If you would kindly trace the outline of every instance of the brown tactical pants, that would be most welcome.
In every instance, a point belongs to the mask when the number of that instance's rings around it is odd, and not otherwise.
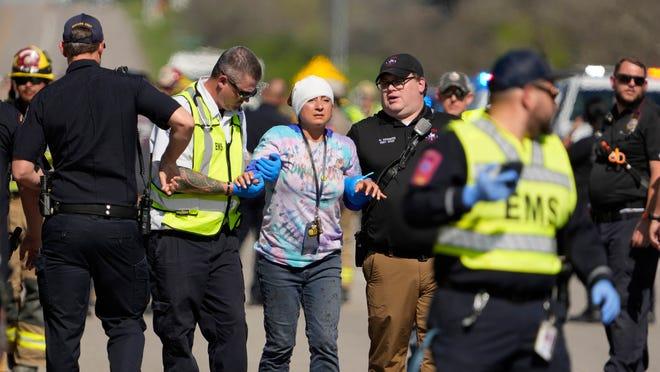
[[[437,288],[434,277],[433,259],[422,261],[414,259],[392,257],[379,253],[370,253],[363,263],[363,271],[367,284],[366,290],[368,310],[368,331],[371,342],[369,353],[369,372],[405,372],[409,340],[413,327],[417,327],[417,345],[421,344],[427,332],[427,319],[434,292]],[[426,372],[436,371],[431,354],[427,349],[424,356],[421,371]]]

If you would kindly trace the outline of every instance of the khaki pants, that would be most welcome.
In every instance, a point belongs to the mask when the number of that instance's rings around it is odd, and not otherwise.
[[[433,295],[437,287],[434,278],[433,258],[424,262],[414,259],[391,257],[378,253],[372,253],[364,260],[363,271],[367,284],[366,291],[368,310],[368,331],[371,342],[369,353],[369,371],[382,371],[395,372],[405,371],[408,345],[412,329],[416,325],[418,346],[422,341],[427,332],[427,319]],[[421,371],[427,372],[436,371],[430,351],[426,351],[422,365]]]
[[[13,360],[16,365],[37,367],[45,365],[45,343],[43,311],[39,298],[36,273],[34,269],[28,271],[25,266],[25,261],[21,261],[18,248],[11,257],[9,265],[11,271],[9,281],[11,292],[8,297],[9,302],[6,306],[7,312],[7,330],[8,352],[13,353]],[[8,224],[9,232],[13,232],[15,227],[23,228],[22,241],[26,230],[26,223],[20,199],[16,194],[11,196]],[[0,360],[0,371],[2,371],[7,358],[3,356]]]

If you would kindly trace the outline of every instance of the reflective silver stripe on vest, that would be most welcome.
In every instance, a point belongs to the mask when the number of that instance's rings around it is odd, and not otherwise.
[[[571,188],[571,184],[570,180],[568,176],[564,174],[547,169],[547,168],[535,165],[528,165],[523,168],[521,179],[532,181],[549,183],[553,183],[566,188],[569,189]]]
[[[556,240],[553,238],[531,235],[504,234],[496,235],[489,235],[468,231],[453,227],[442,227],[437,240],[437,244],[455,246],[467,248],[472,250],[486,252],[495,249],[501,249],[513,251],[527,251],[547,253],[556,253]]]
[[[544,159],[542,147],[538,142],[532,140],[532,164],[524,166],[521,176],[521,179],[532,181],[553,183],[570,189],[571,185],[570,180],[567,175],[544,168]],[[474,122],[477,127],[491,137],[505,155],[508,161],[519,161],[519,156],[515,148],[505,139],[499,134],[493,124],[483,118]]]
[[[182,211],[187,211],[191,210],[200,211],[225,212],[227,205],[227,201],[211,200],[203,200],[192,197],[183,199],[175,198],[167,198],[160,192],[153,192],[152,197],[154,202],[171,212]]]
[[[480,119],[476,121],[473,124],[490,136],[496,143],[500,148],[505,155],[508,161],[519,161],[519,157],[518,153],[513,145],[512,145],[498,133],[497,129],[489,122],[484,119]]]
[[[196,96],[195,100],[200,117],[203,123],[202,129],[204,133],[204,151],[202,155],[202,161],[200,167],[200,172],[208,177],[209,171],[211,160],[213,154],[214,142],[211,133],[212,124],[208,122],[207,118],[203,109],[202,108],[203,103],[200,96]]]
[[[536,141],[532,141],[532,164],[537,164],[535,165],[543,166],[544,165],[544,161],[542,148],[540,144]]]

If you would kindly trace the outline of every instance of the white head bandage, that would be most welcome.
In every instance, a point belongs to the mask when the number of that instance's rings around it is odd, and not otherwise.
[[[334,98],[331,86],[330,86],[326,80],[314,75],[310,75],[295,83],[292,92],[291,104],[297,116],[299,116],[301,110],[304,104],[309,100],[317,97],[324,96],[330,98],[332,102],[334,102]]]

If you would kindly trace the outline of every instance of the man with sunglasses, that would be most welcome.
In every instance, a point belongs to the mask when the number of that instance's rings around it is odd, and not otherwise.
[[[613,271],[617,289],[622,297],[622,312],[613,324],[606,328],[610,349],[610,357],[605,366],[604,371],[642,371],[648,369],[649,357],[647,341],[648,327],[648,316],[651,305],[651,297],[658,259],[658,251],[649,245],[649,221],[659,218],[654,210],[656,199],[656,184],[660,175],[660,108],[650,99],[644,99],[647,87],[645,64],[635,59],[625,57],[616,64],[610,80],[615,96],[615,103],[605,121],[597,147],[595,162],[591,170],[589,194],[592,208],[592,216],[607,247],[609,265]]]
[[[458,119],[472,102],[474,98],[473,86],[467,75],[461,72],[453,71],[443,74],[440,78],[436,93],[436,99],[442,106],[444,111]]]
[[[356,264],[362,265],[367,285],[367,298],[370,345],[369,371],[405,371],[409,340],[413,328],[417,328],[417,342],[421,343],[427,331],[426,320],[431,299],[436,288],[433,276],[433,260],[430,255],[435,230],[420,230],[407,225],[403,218],[401,207],[414,164],[424,143],[434,141],[450,119],[450,115],[431,111],[424,103],[427,84],[421,63],[410,54],[395,54],[385,59],[376,78],[376,83],[380,91],[382,111],[353,125],[348,135],[356,144],[358,156],[364,173],[374,172],[381,188],[388,196],[387,200],[363,208],[361,231],[356,237]],[[415,133],[415,127],[422,119],[430,121],[432,128],[421,137]],[[398,166],[406,148],[410,147],[413,138],[420,141],[418,147],[412,147],[413,151],[408,161]],[[434,366],[429,353],[424,360],[422,371],[434,371]],[[388,169],[395,169],[399,172],[392,178]]]
[[[43,320],[43,309],[39,299],[39,294],[36,274],[34,268],[28,269],[25,265],[25,250],[19,248],[20,253],[12,254],[9,263],[11,270],[9,281],[12,292],[7,305],[7,327],[8,341],[10,345],[7,357],[9,365],[18,371],[37,371],[38,367],[45,365],[45,334]],[[36,94],[44,88],[54,80],[51,61],[46,52],[36,46],[31,45],[19,50],[14,56],[12,64],[12,71],[9,75],[11,79],[11,88],[8,101],[23,115],[27,113],[28,106]],[[16,183],[12,181],[10,185],[9,229],[11,234],[18,227],[27,232],[26,221]],[[40,166],[45,169],[49,169],[49,162],[45,159],[41,159]],[[20,244],[24,234],[14,238]]]
[[[195,126],[193,139],[176,162],[180,175],[175,194],[167,195],[152,183],[153,203],[151,213],[152,230],[148,252],[150,268],[154,330],[161,340],[163,347],[162,354],[164,371],[176,372],[199,371],[192,350],[194,333],[198,324],[208,343],[210,371],[247,371],[247,329],[244,305],[244,284],[239,251],[238,225],[240,221],[239,197],[255,197],[264,183],[254,184],[247,188],[234,187],[231,181],[244,173],[246,156],[246,119],[241,106],[257,93],[257,86],[262,76],[261,64],[253,52],[244,46],[236,46],[223,51],[208,77],[198,79],[173,97],[182,107],[193,115]],[[155,127],[151,139],[154,167],[158,164],[169,140],[166,131]]]
[[[612,284],[603,246],[584,208],[576,208],[576,192],[569,158],[560,139],[552,134],[550,123],[556,108],[554,99],[558,91],[552,82],[556,76],[542,57],[530,50],[514,50],[500,57],[492,68],[493,79],[489,83],[491,104],[488,109],[469,112],[459,121],[453,121],[439,139],[424,152],[411,180],[410,191],[403,203],[406,218],[414,224],[439,227],[434,249],[436,278],[438,286],[429,317],[429,327],[437,332],[432,347],[437,366],[449,371],[570,371],[570,364],[562,332],[551,299],[553,288],[562,265],[558,255],[570,243],[585,248],[575,251],[572,260],[577,273],[588,280],[595,303],[601,306],[604,324],[613,321],[619,310],[619,298]]]

